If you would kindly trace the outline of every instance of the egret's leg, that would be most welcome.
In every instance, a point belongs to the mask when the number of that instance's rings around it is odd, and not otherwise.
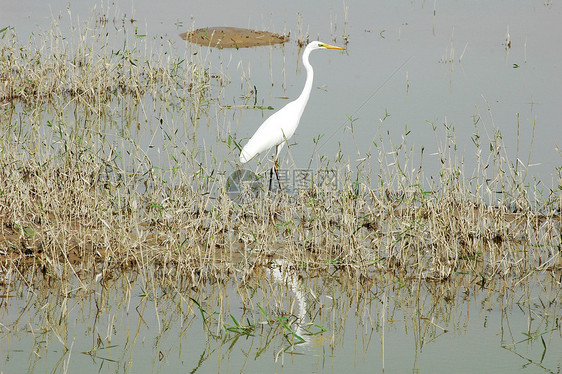
[[[272,187],[273,171],[275,171],[275,173],[278,184],[280,190],[282,189],[278,173],[278,165],[276,161],[275,162],[274,166],[270,169],[269,188],[269,191],[271,191]]]
[[[278,170],[278,164],[277,160],[275,160],[274,165],[275,172],[276,176],[278,182],[279,190],[283,190],[282,189],[279,177]]]
[[[282,144],[277,145],[274,160],[274,165],[270,171],[269,187],[269,191],[271,191],[272,187],[273,170],[274,171],[277,179],[280,191],[282,189],[279,177],[278,170],[278,161],[277,163],[279,153],[282,148],[284,144],[285,143],[280,143]]]
[[[276,146],[276,149],[274,161],[274,166],[276,177],[278,182],[279,190],[282,190],[282,188],[279,177],[278,170],[278,161],[279,155],[282,149],[285,144],[285,142],[281,142],[280,144]]]

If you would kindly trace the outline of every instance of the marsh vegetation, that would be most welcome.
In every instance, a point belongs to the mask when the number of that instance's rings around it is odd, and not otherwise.
[[[339,149],[335,156],[316,153],[313,169],[306,169],[306,183],[289,191],[267,193],[265,173],[258,173],[259,191],[243,189],[235,199],[229,194],[228,179],[236,169],[241,140],[235,132],[216,131],[215,146],[206,147],[198,136],[202,128],[214,134],[216,113],[243,109],[225,104],[224,90],[233,80],[224,67],[212,66],[203,47],[146,37],[132,21],[94,12],[86,23],[74,24],[69,38],[53,19],[52,27],[23,42],[10,26],[0,31],[0,283],[2,287],[2,338],[14,333],[46,336],[31,343],[36,356],[28,365],[32,372],[43,355],[53,357],[52,344],[64,346],[53,371],[65,371],[77,350],[93,358],[96,365],[116,365],[126,371],[138,368],[142,326],[157,326],[150,358],[155,372],[163,368],[156,362],[171,360],[188,329],[203,327],[204,348],[198,361],[191,363],[194,371],[217,354],[219,363],[241,345],[255,359],[266,353],[282,363],[286,353],[298,354],[298,346],[321,344],[334,353],[343,342],[347,315],[354,314],[367,334],[356,334],[366,352],[373,338],[385,358],[384,328],[400,319],[416,335],[416,352],[448,330],[440,325],[460,325],[468,321],[464,301],[480,300],[482,313],[497,308],[508,323],[507,308],[520,308],[531,322],[525,338],[502,330],[502,344],[517,353],[522,340],[544,346],[543,357],[560,343],[562,167],[555,168],[551,185],[528,176],[530,155],[509,156],[500,129],[488,126],[478,111],[472,116],[472,151],[459,153],[454,126],[448,123],[427,123],[435,135],[440,171],[425,175],[424,150],[413,145],[407,127],[398,142],[380,130],[359,162],[350,162]],[[92,339],[73,349],[71,318],[88,321],[82,332]],[[329,183],[317,183],[325,171],[331,173]],[[477,166],[466,170],[465,161],[469,156]],[[304,299],[308,302],[304,315],[297,310]],[[534,358],[531,365],[541,367],[542,359]],[[248,110],[265,110],[254,103]]]

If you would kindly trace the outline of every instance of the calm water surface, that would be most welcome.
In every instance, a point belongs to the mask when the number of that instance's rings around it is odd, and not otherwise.
[[[414,153],[413,165],[418,166],[422,147],[425,155],[423,162],[426,178],[437,175],[441,165],[435,153],[445,145],[445,125],[454,127],[459,159],[463,159],[466,174],[470,176],[475,165],[474,135],[477,131],[484,147],[497,129],[501,132],[508,164],[529,166],[528,180],[535,177],[548,186],[557,185],[561,158],[559,148],[562,137],[561,117],[562,83],[560,45],[562,41],[561,7],[556,2],[521,0],[509,3],[498,1],[456,2],[400,1],[389,4],[364,1],[300,2],[281,2],[270,5],[248,0],[241,4],[222,1],[164,2],[157,5],[145,1],[90,4],[50,1],[39,4],[23,1],[5,3],[0,18],[0,26],[13,25],[21,39],[50,27],[52,17],[56,18],[64,32],[69,30],[71,16],[74,26],[87,19],[93,6],[113,19],[134,18],[137,31],[155,40],[171,40],[180,56],[190,47],[177,35],[191,28],[220,25],[255,28],[291,34],[292,41],[283,47],[231,50],[192,49],[204,57],[212,73],[221,74],[231,82],[219,90],[220,106],[209,110],[196,131],[197,142],[184,142],[185,147],[197,146],[224,159],[224,169],[234,170],[236,155],[226,149],[225,140],[230,136],[245,142],[272,111],[235,109],[254,100],[252,90],[256,87],[258,104],[278,109],[301,92],[305,79],[295,39],[307,37],[346,46],[346,53],[316,51],[310,59],[315,70],[315,87],[289,151],[285,150],[283,160],[286,168],[304,168],[323,155],[333,161],[341,148],[344,159],[353,163],[366,157],[373,157],[370,167],[376,175],[381,144],[386,144],[383,153],[391,150],[405,136]],[[140,145],[165,148],[163,135],[156,118],[143,114],[148,131],[139,135]],[[268,169],[268,155],[249,164],[253,170]],[[178,117],[167,126],[183,130],[185,121]],[[315,150],[313,140],[323,135]],[[153,158],[163,157],[155,150]],[[430,123],[437,126],[435,134]]]
[[[277,278],[269,272],[265,277],[242,282],[237,277],[225,284],[152,286],[150,278],[126,273],[118,279],[65,286],[35,278],[36,286],[32,291],[21,282],[11,282],[9,292],[13,297],[2,301],[1,316],[0,362],[4,373],[21,372],[238,372],[405,372],[442,373],[458,372],[531,373],[556,373],[560,371],[562,339],[557,321],[560,317],[560,288],[551,278],[533,278],[528,284],[505,288],[505,282],[499,281],[483,288],[465,279],[448,283],[426,283],[407,280],[401,284],[382,278],[370,284],[361,284],[347,277],[327,277],[323,279],[298,278],[294,273],[283,272]],[[288,329],[302,337],[305,342],[292,346],[294,339]],[[247,334],[235,329],[237,325],[250,328]],[[278,323],[278,318],[286,318],[287,328]]]

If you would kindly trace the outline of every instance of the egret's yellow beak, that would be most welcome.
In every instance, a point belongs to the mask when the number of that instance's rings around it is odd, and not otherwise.
[[[327,49],[344,50],[344,48],[340,47],[327,44],[321,44],[321,47],[323,47]]]

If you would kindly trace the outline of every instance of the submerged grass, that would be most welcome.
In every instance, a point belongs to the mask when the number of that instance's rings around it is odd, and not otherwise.
[[[442,347],[457,339],[464,340],[467,334],[478,340],[483,335],[494,342],[482,342],[497,352],[508,351],[517,364],[520,356],[524,365],[531,365],[548,372],[556,371],[560,336],[560,288],[555,279],[547,274],[533,274],[524,282],[514,285],[497,278],[483,285],[468,275],[460,275],[447,282],[427,282],[415,279],[398,282],[382,273],[362,279],[346,272],[307,272],[280,266],[281,281],[273,274],[260,274],[258,270],[245,277],[239,269],[226,281],[194,284],[190,276],[180,275],[174,282],[160,273],[154,276],[163,281],[156,287],[135,271],[125,271],[106,278],[100,284],[91,279],[81,286],[76,279],[70,281],[38,273],[29,285],[14,273],[6,275],[14,280],[5,288],[14,298],[0,300],[2,321],[0,341],[6,354],[6,368],[18,368],[16,357],[29,364],[28,371],[48,367],[54,372],[64,372],[64,364],[74,367],[118,367],[124,372],[136,372],[139,365],[146,365],[146,357],[152,357],[153,369],[176,367],[212,367],[218,362],[236,366],[289,365],[289,356],[303,355],[302,360],[326,367],[332,361],[341,362],[346,354],[384,368],[384,335],[410,334],[412,344],[396,353],[389,349],[385,355],[400,360],[406,354],[411,354],[413,366],[424,365],[424,347]],[[27,336],[34,336],[28,344],[33,354],[23,358],[14,347]],[[297,303],[307,303],[305,315],[299,315]]]
[[[0,181],[0,252],[3,271],[39,269],[56,277],[94,275],[105,279],[116,270],[134,268],[153,280],[156,275],[172,278],[188,276],[196,283],[208,279],[227,279],[236,269],[251,274],[256,268],[282,258],[307,271],[342,269],[359,277],[369,278],[378,273],[390,273],[401,279],[447,280],[468,273],[486,282],[498,276],[518,281],[537,271],[561,273],[561,211],[560,168],[553,187],[529,183],[519,158],[510,164],[498,129],[482,137],[481,115],[475,114],[473,144],[478,167],[468,173],[456,149],[454,127],[444,123],[445,136],[439,135],[441,127],[430,123],[435,134],[441,166],[439,176],[424,176],[422,147],[419,166],[414,165],[414,148],[408,145],[407,132],[398,145],[380,137],[358,167],[339,159],[331,163],[321,157],[319,170],[336,170],[338,178],[337,189],[332,185],[317,185],[289,193],[265,193],[232,200],[226,188],[227,158],[235,158],[236,149],[232,147],[222,162],[212,153],[197,146],[196,130],[200,119],[213,100],[212,77],[207,62],[192,52],[178,57],[173,42],[150,41],[133,26],[96,15],[84,26],[71,28],[72,38],[64,38],[56,22],[51,30],[22,45],[12,28],[3,29],[0,51]],[[151,126],[159,127],[164,138],[164,161],[152,152],[152,144],[141,144],[135,132]],[[183,133],[170,125],[175,121],[184,123]],[[181,140],[182,134],[193,143]]]

